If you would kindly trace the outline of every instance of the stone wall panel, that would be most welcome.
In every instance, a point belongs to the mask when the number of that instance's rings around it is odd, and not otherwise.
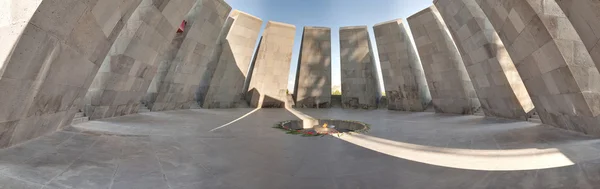
[[[574,26],[557,2],[564,3],[565,1],[531,0],[477,0],[478,5],[489,18],[492,25],[504,43],[524,82],[539,115],[543,123],[565,129],[595,135],[600,135],[598,124],[600,89],[599,79],[600,75],[580,36],[587,36],[582,34],[578,34]]]
[[[294,25],[279,22],[269,21],[262,36],[256,55],[253,69],[248,90],[248,97],[250,106],[254,107],[275,108],[283,108],[287,100],[287,88],[289,72],[296,28]]]
[[[447,27],[436,8],[432,6],[417,13],[411,16],[407,20],[411,29],[425,73],[432,98],[432,103],[436,112],[444,113],[467,114],[472,114],[479,110],[480,104],[472,84],[462,59],[454,43],[452,38],[448,32]]]
[[[375,34],[382,73],[384,81],[386,96],[388,103],[387,108],[391,110],[410,111],[424,111],[431,102],[431,96],[421,63],[406,30],[405,25],[401,20],[394,20],[377,24],[373,27]]]
[[[370,40],[368,30],[366,26],[351,26],[340,28],[340,53],[342,95],[342,108],[352,108],[373,109],[377,108],[378,92],[377,85],[378,85],[374,59]]]
[[[331,97],[331,29],[323,27],[304,27],[302,42],[301,46],[296,77],[296,83],[294,93],[296,107],[317,108],[326,108],[330,107]]]
[[[484,113],[488,116],[492,116],[526,120],[529,116],[529,112],[533,110],[534,106],[521,78],[515,66],[499,36],[492,27],[485,14],[477,4],[475,0],[438,0],[433,2],[440,12],[440,14],[445,21],[459,51],[476,91]],[[491,70],[498,67],[499,69]]]
[[[0,100],[0,147],[15,145],[61,128],[70,124],[74,114],[82,109],[82,100],[86,92],[98,70],[99,66],[116,37],[113,33],[119,33],[124,27],[123,20],[127,19],[142,0],[122,1],[124,0],[86,1],[69,0],[59,1],[40,0],[36,1],[7,0],[2,2],[0,21],[0,66],[0,88],[2,92]]]
[[[218,63],[204,102],[203,107],[208,108],[228,108],[245,107],[246,102],[242,102],[245,93],[244,89],[244,85],[248,75],[256,43],[260,34],[263,21],[259,18],[235,9],[231,14],[228,19],[223,31],[217,48],[217,52],[214,53],[212,61],[217,61]]]

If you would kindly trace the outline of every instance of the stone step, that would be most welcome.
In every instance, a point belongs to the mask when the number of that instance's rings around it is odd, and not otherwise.
[[[138,111],[138,113],[140,113],[151,112],[150,108],[149,110],[148,107],[144,104],[140,104]]]
[[[485,116],[485,113],[481,110],[480,110],[476,112],[475,111],[474,115],[479,116]]]
[[[190,105],[190,109],[202,109],[202,107],[197,103],[193,103]]]
[[[73,119],[71,125],[75,125],[80,124],[86,122],[87,122],[89,121],[89,117],[77,117]]]
[[[83,112],[79,112],[75,114],[74,118],[80,118],[85,116]]]
[[[138,113],[152,112],[148,109],[148,108],[144,106],[145,107],[140,107],[138,111]]]

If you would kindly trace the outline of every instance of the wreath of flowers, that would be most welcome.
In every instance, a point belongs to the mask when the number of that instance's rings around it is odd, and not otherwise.
[[[340,136],[345,133],[338,132],[320,133],[310,129],[293,129],[285,125],[293,121],[302,121],[300,120],[287,120],[289,121],[285,121],[277,123],[273,128],[279,129],[285,131],[287,135],[288,134],[295,135],[299,135],[305,137],[310,137],[319,136],[321,137],[333,134],[338,134],[336,135]],[[353,123],[362,125],[365,127],[364,128],[350,132],[347,132],[347,134],[351,134],[352,132],[361,133],[367,133],[371,126],[368,124],[362,122],[350,120],[342,120],[324,119],[320,119],[323,121],[341,121]]]

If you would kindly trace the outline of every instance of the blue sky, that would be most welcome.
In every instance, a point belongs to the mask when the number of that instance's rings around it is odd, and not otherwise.
[[[377,57],[376,44],[373,35],[372,27],[374,24],[399,18],[405,19],[409,16],[432,5],[432,0],[224,0],[234,8],[261,18],[264,22],[263,29],[267,21],[274,21],[283,22],[295,25],[297,29],[293,54],[291,64],[290,76],[288,80],[288,87],[292,92],[295,76],[303,26],[319,26],[330,27],[332,31],[332,85],[340,85],[341,80],[340,75],[339,32],[339,27],[348,26],[367,25],[370,30],[371,40],[373,44],[377,65],[379,65],[379,58]]]

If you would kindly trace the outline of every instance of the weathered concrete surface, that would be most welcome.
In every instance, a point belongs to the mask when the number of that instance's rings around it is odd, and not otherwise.
[[[440,16],[438,11],[433,5],[411,16],[407,20],[411,29],[427,79],[429,88],[432,96],[432,103],[436,112],[443,113],[468,114],[472,114],[480,108],[480,104],[462,59],[447,29],[446,25]]]
[[[86,113],[91,119],[95,119],[125,115],[137,112],[139,105],[156,73],[160,56],[164,55],[184,17],[193,6],[196,0],[176,0],[164,1],[142,0],[142,3],[138,6],[111,48],[94,80],[86,96]]]
[[[594,0],[559,0],[555,2],[557,2],[564,12],[581,38],[583,42],[590,54],[595,63],[596,67],[600,70],[600,5],[600,1]]]
[[[123,27],[123,19],[126,19],[140,2],[139,0],[123,1],[119,0],[61,1],[43,1],[1,0],[0,5],[0,148],[20,143],[57,130],[62,127],[70,124],[75,114],[81,110],[81,102],[87,90],[103,59],[117,35]]]
[[[209,64],[213,55],[219,35],[231,8],[224,0],[199,0],[195,5],[186,18],[187,23],[186,30],[183,32],[185,37],[175,57],[168,67],[165,77],[156,81],[159,85],[157,95],[154,102],[149,103],[149,108],[153,111],[160,111],[178,109],[188,109],[193,104],[197,103],[195,99],[198,87],[205,74],[213,74],[207,72],[214,72],[214,69],[209,69]]]
[[[399,19],[377,24],[373,27],[375,35],[385,88],[387,103],[387,108],[391,110],[410,111],[424,111],[431,102],[431,96],[423,68],[405,27],[404,23]]]
[[[248,90],[248,97],[250,106],[254,107],[277,108],[283,108],[287,99],[286,93],[290,66],[296,28],[294,25],[279,22],[269,21],[265,29],[258,48],[255,59],[254,68]]]
[[[460,53],[478,96],[482,108],[485,115],[514,119],[518,119],[525,120],[530,116],[527,114],[535,108],[521,78],[513,62],[500,38],[475,0],[436,0],[434,3],[448,27],[451,34]]]
[[[500,3],[495,0],[479,0],[477,2],[488,17],[493,27],[495,28],[507,49],[521,76],[543,123],[570,130],[596,135],[600,135],[600,129],[598,115],[600,115],[600,75],[583,42],[564,13],[555,1],[529,0],[507,0]]]
[[[259,18],[235,9],[229,16],[221,37],[226,37],[218,42],[216,57],[214,61],[218,61],[217,67],[203,105],[204,108],[233,108],[243,106],[243,98],[245,93],[244,88],[245,81],[248,75],[248,71],[251,63],[255,48],[256,42],[259,36],[263,21]]]
[[[374,59],[370,40],[368,30],[366,26],[349,26],[349,27],[340,27],[340,53],[341,57],[340,61],[341,67],[342,101],[342,108],[354,108],[373,109],[377,108],[378,86]]]
[[[294,91],[295,101],[295,106],[302,108],[329,108],[331,105],[331,49],[331,29],[324,27],[304,27],[297,69],[295,89]]]

